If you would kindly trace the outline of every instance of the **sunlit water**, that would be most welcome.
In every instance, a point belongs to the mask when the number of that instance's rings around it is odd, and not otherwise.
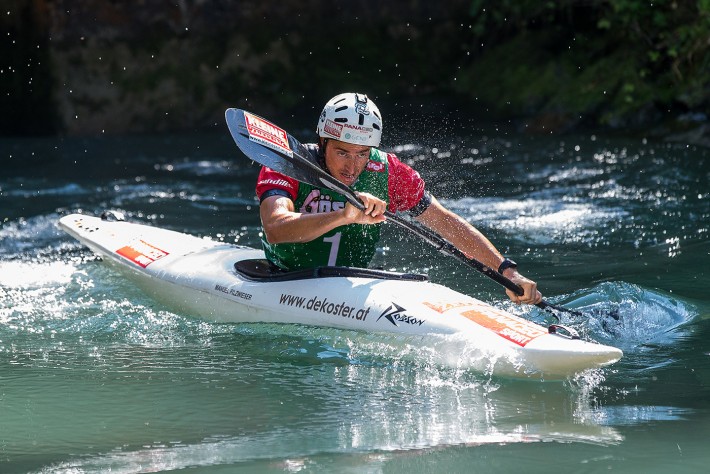
[[[473,472],[593,472],[704,472],[710,460],[706,445],[710,432],[710,309],[709,285],[710,151],[637,139],[586,135],[531,140],[511,133],[437,137],[448,145],[402,140],[395,149],[422,172],[435,196],[484,231],[538,283],[548,299],[584,313],[563,320],[587,338],[622,348],[626,356],[616,365],[561,382],[517,381],[496,378],[465,363],[469,355],[423,340],[297,326],[216,324],[169,312],[56,228],[57,219],[70,211],[97,214],[107,208],[123,210],[131,219],[228,242],[258,246],[258,213],[252,190],[258,170],[236,151],[225,134],[94,139],[2,140],[0,158],[5,164],[0,183],[0,472],[149,472],[175,470],[199,472]],[[388,229],[374,264],[396,270],[426,272],[434,280],[542,323],[550,319],[543,311],[511,305],[494,284],[394,229]]]

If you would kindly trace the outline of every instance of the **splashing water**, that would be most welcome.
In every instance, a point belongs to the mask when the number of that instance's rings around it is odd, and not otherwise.
[[[585,327],[588,333],[613,343],[626,351],[633,351],[636,346],[647,344],[670,344],[677,338],[679,329],[692,320],[697,314],[697,310],[691,306],[658,291],[653,291],[636,285],[620,282],[605,282],[592,288],[578,291],[569,296],[566,304],[590,315],[587,321],[579,320],[573,321],[581,327]]]

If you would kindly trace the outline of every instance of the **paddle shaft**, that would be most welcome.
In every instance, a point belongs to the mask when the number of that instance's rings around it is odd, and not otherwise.
[[[509,290],[520,296],[524,295],[524,290],[518,285],[508,278],[477,260],[466,255],[436,232],[407,220],[387,210],[385,214],[389,222],[392,222],[410,231],[436,248],[441,252],[456,259],[465,264],[471,267],[500,284]],[[535,305],[543,309],[553,309],[574,314],[580,314],[577,312],[566,308],[551,304],[544,300]]]
[[[406,229],[433,246],[442,253],[452,257],[490,278],[519,296],[524,294],[524,289],[505,276],[474,258],[469,257],[435,231],[406,219],[388,210],[384,214],[388,221]],[[349,187],[337,181],[342,189],[338,191],[343,195],[354,205],[360,209],[364,209],[364,205]],[[552,304],[543,300],[535,306],[549,311],[554,310],[581,316],[581,313],[564,307]]]

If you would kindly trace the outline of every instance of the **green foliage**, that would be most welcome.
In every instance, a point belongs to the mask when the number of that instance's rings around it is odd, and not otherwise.
[[[512,109],[521,112],[563,110],[570,114],[591,117],[602,123],[623,123],[652,106],[663,110],[679,106],[690,108],[706,106],[710,101],[710,0],[685,1],[669,0],[617,0],[544,2],[529,0],[472,0],[469,11],[472,17],[472,44],[478,46],[478,53],[465,69],[459,89],[469,95],[488,95],[487,104],[495,110]],[[495,70],[496,62],[503,75],[487,81],[485,77]]]
[[[4,65],[0,80],[6,92],[0,99],[5,109],[14,111],[0,120],[4,133],[44,133],[63,129],[72,134],[108,129],[144,130],[156,126],[175,127],[210,126],[219,121],[224,106],[247,106],[268,112],[315,110],[329,97],[344,90],[363,90],[374,98],[399,103],[424,96],[456,96],[505,117],[545,115],[621,126],[668,111],[710,111],[710,0],[451,0],[445,9],[431,2],[380,3],[375,10],[367,0],[323,10],[304,8],[301,2],[258,3],[244,9],[240,2],[221,2],[221,10],[209,2],[187,13],[175,10],[177,20],[162,7],[136,9],[124,2],[88,2],[81,14],[66,16],[58,4],[47,0],[14,0],[0,23],[8,33],[0,45]],[[38,123],[38,107],[46,110]]]

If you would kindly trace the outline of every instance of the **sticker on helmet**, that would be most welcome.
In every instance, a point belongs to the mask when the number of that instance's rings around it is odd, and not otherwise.
[[[334,122],[330,120],[327,120],[323,128],[324,132],[336,138],[340,138],[342,133],[343,125]]]
[[[249,139],[283,154],[292,157],[293,153],[290,148],[287,134],[284,130],[269,122],[248,112],[244,112],[245,122],[247,127],[247,131],[249,135]]]
[[[355,104],[355,109],[358,114],[369,115],[369,110],[367,105],[368,104],[359,102]]]

